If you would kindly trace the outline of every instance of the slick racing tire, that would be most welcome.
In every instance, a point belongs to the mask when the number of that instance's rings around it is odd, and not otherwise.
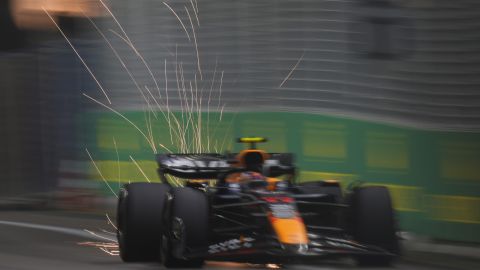
[[[168,185],[157,183],[133,183],[124,186],[120,193],[117,209],[117,237],[119,245],[120,256],[123,261],[128,262],[135,262],[158,261],[159,255],[161,245],[162,225],[162,218],[167,194],[170,189]]]
[[[342,191],[340,186],[338,182],[330,183],[325,181],[319,180],[318,181],[314,181],[302,183],[299,184],[298,187],[301,192],[307,194],[318,194],[322,193],[331,195],[332,199],[332,203],[341,203],[343,202],[343,198]]]
[[[362,244],[366,244],[379,247],[395,255],[399,254],[399,244],[396,235],[396,229],[393,209],[390,195],[387,188],[378,186],[371,186],[369,187],[362,187],[355,189],[348,199],[350,206],[349,224],[351,225],[350,232],[355,240]],[[385,256],[359,256],[355,258],[360,266],[389,266],[392,262],[395,256]]]
[[[169,203],[169,212],[166,213],[165,222],[168,224],[169,230],[164,232],[162,242],[161,259],[166,268],[199,268],[203,266],[204,258],[187,258],[189,254],[185,254],[186,250],[205,254],[207,250],[209,230],[209,206],[207,198],[203,192],[189,187],[181,187],[172,189],[171,194],[171,199]]]

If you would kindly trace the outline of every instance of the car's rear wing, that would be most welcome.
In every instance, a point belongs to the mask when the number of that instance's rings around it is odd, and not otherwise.
[[[233,164],[237,153],[218,154],[214,153],[205,153],[201,154],[159,154],[155,157],[159,165],[158,172],[163,182],[166,174],[185,179],[217,179],[220,174],[224,173],[236,168]],[[264,161],[265,167],[275,167],[277,171],[279,167],[286,172],[283,173],[288,173],[293,170],[293,154],[289,153],[270,153],[270,158]]]
[[[180,178],[191,179],[215,179],[219,174],[232,168],[231,164],[227,163],[228,159],[226,155],[210,153],[206,154],[158,154],[156,158],[159,166],[158,172],[159,172],[161,179],[166,173]]]

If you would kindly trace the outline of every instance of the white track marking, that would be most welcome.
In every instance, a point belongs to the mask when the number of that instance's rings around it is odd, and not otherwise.
[[[24,228],[35,229],[39,230],[55,232],[70,235],[89,239],[94,240],[99,240],[99,237],[86,232],[84,230],[80,229],[75,229],[56,226],[36,224],[32,223],[20,222],[6,221],[0,220],[0,225],[19,227]]]

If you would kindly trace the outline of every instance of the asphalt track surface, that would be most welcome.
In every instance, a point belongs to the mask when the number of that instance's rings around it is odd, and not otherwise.
[[[101,237],[116,238],[107,232],[113,231],[112,226],[108,224],[107,219],[96,215],[92,215],[52,212],[25,212],[3,211],[0,215],[0,270],[52,270],[56,269],[87,270],[129,269],[133,270],[164,269],[161,265],[156,263],[136,264],[127,264],[122,262],[118,256],[110,255],[96,247],[92,246],[101,242],[110,242],[91,233],[98,233]],[[421,270],[438,269],[475,269],[475,266],[463,265],[462,260],[456,261],[452,259],[442,267],[437,260],[436,264],[422,263],[403,260],[398,261],[393,267],[385,269],[417,269]],[[310,270],[317,269],[356,269],[355,265],[349,259],[337,261],[327,261],[319,265],[312,266],[302,265],[293,265],[284,268],[288,269]],[[236,269],[265,269],[265,266],[253,266],[241,264],[232,264],[208,262],[204,268],[211,270]],[[107,252],[116,251],[106,247]],[[433,261],[439,258],[432,258]]]

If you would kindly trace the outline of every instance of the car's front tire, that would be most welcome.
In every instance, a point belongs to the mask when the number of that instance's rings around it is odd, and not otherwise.
[[[379,247],[396,256],[399,252],[399,243],[396,234],[396,229],[393,209],[390,194],[387,188],[378,186],[358,187],[349,196],[348,201],[350,205],[349,223],[350,227],[350,232],[355,240],[361,243]],[[392,262],[395,256],[359,256],[355,258],[360,266],[389,266]]]
[[[181,267],[192,268],[198,268],[203,266],[204,258],[184,258],[185,250],[194,251],[207,251],[209,228],[209,206],[207,198],[203,192],[189,187],[180,187],[172,189],[171,194],[171,199],[169,207],[169,211],[166,215],[166,222],[170,230],[164,232],[162,244],[161,258],[164,265],[169,268],[177,268]]]
[[[158,261],[159,255],[161,245],[162,225],[162,218],[167,194],[171,188],[167,185],[158,183],[132,183],[124,186],[120,192],[117,209],[117,237],[119,244],[120,257],[126,262],[135,262]]]

